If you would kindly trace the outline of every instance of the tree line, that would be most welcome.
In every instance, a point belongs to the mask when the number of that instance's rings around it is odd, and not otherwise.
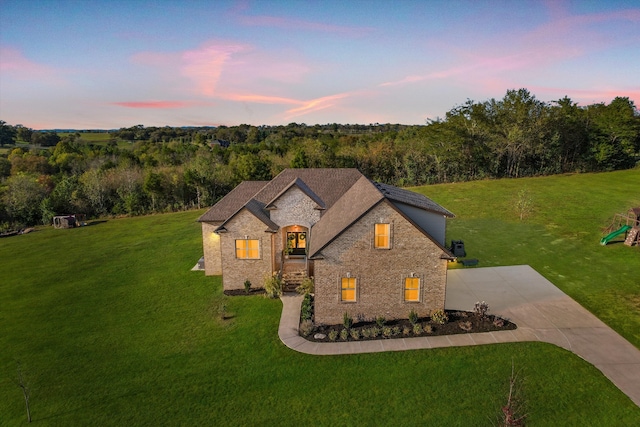
[[[470,100],[449,110],[445,116],[415,126],[392,124],[348,125],[335,124],[311,125],[293,123],[283,126],[157,127],[136,126],[110,131],[103,142],[92,142],[82,132],[60,136],[54,132],[41,132],[0,121],[0,145],[9,147],[0,157],[0,231],[37,224],[50,224],[54,214],[83,213],[89,217],[142,214],[205,207],[213,204],[242,180],[269,180],[286,167],[355,167],[370,179],[399,186],[406,186],[494,178],[535,176],[572,172],[608,171],[635,167],[640,157],[640,115],[630,98],[618,97],[608,103],[579,106],[568,97],[552,102],[542,102],[525,89],[509,90],[503,98],[479,102]]]

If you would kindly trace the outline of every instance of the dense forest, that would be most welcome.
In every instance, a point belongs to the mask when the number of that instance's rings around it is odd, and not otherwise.
[[[54,214],[83,213],[90,218],[118,215],[135,215],[197,208],[211,205],[243,180],[267,180],[289,167],[355,167],[370,179],[399,186],[406,186],[480,179],[545,175],[572,172],[606,171],[636,167],[640,159],[640,115],[630,98],[619,97],[609,102],[580,107],[568,97],[552,102],[541,102],[526,89],[508,91],[502,99],[479,102],[470,100],[450,110],[446,115],[419,126],[384,124],[354,125],[329,124],[321,125],[290,124],[285,126],[147,127],[140,125],[107,132],[97,141],[92,134],[80,132],[68,133],[42,132],[0,121],[0,232],[38,224],[50,224]]]

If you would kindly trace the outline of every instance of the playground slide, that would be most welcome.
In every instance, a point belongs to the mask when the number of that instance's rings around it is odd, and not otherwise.
[[[614,231],[601,239],[600,244],[602,245],[606,245],[611,240],[621,234],[626,232],[632,228],[631,226],[627,225],[623,225],[622,227],[615,231]]]

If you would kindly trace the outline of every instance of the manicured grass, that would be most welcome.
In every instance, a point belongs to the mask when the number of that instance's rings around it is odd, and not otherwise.
[[[31,234],[0,240],[0,373],[0,425],[27,424],[21,392],[14,382],[18,359],[31,386],[31,407],[34,423],[41,425],[355,425],[489,425],[504,402],[512,361],[523,373],[530,425],[640,425],[640,410],[593,366],[564,350],[545,343],[523,343],[389,353],[322,357],[299,354],[283,346],[276,335],[282,303],[260,297],[227,297],[222,294],[220,279],[189,271],[201,254],[201,232],[195,220],[203,211],[107,221],[81,229],[65,230],[44,229]],[[464,183],[456,196],[454,186],[428,187],[427,192],[460,216],[451,223],[452,237],[465,239],[469,252],[487,266],[489,262],[475,246],[484,242],[478,235],[471,239],[469,229],[478,234],[495,233],[488,213],[471,217],[456,199],[467,198],[470,205],[481,207],[482,191],[469,192]],[[497,218],[518,235],[542,227],[531,220],[524,225],[498,213]],[[220,320],[217,309],[224,303],[233,318]],[[504,249],[506,261],[494,258],[491,265],[508,264],[515,256]],[[595,181],[610,177],[613,185],[623,174],[592,175]],[[571,238],[554,228],[551,241]],[[534,244],[518,249],[536,258]],[[511,186],[511,182],[493,181],[477,185]],[[620,245],[603,248],[594,249],[637,251]],[[616,321],[622,314],[612,306],[611,317]],[[590,286],[583,284],[585,296]]]
[[[636,346],[640,348],[640,246],[628,247],[619,240],[604,247],[599,244],[603,229],[610,224],[615,213],[626,213],[629,208],[640,206],[640,169],[609,173],[570,175],[536,178],[473,182],[448,185],[435,185],[417,189],[457,214],[457,218],[448,222],[447,239],[463,239],[468,257],[480,259],[478,267],[487,266],[528,264],[622,335]],[[515,202],[520,189],[527,189],[535,208],[529,217],[521,222],[515,208]]]

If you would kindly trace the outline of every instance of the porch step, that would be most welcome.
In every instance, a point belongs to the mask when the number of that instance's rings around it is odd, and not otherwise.
[[[294,292],[296,288],[300,285],[307,276],[306,271],[304,270],[291,270],[289,271],[285,271],[282,275],[282,279],[284,283],[284,288],[285,292]]]

